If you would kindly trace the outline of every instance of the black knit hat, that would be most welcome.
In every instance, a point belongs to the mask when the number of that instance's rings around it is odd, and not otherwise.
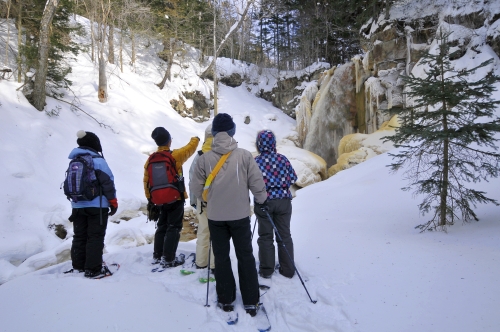
[[[98,139],[97,135],[91,132],[81,130],[77,132],[77,143],[79,146],[83,146],[91,148],[98,152],[102,152],[102,149],[99,138]]]
[[[222,132],[226,132],[229,134],[228,135],[232,137],[235,133],[235,124],[233,121],[231,116],[225,113],[220,113],[215,116],[215,117],[213,121],[212,128],[212,133],[214,137],[217,133]]]
[[[158,127],[153,130],[153,131],[151,135],[155,142],[158,146],[164,146],[169,144],[171,139],[171,137],[168,131],[163,127]]]

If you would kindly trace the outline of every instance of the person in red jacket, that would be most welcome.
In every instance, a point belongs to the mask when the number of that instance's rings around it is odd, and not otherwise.
[[[184,203],[188,196],[184,189],[183,194],[175,203],[162,205],[154,240],[153,264],[161,264],[163,268],[173,267],[182,264],[181,260],[177,259],[176,252],[180,238],[180,234],[184,215]],[[196,150],[200,140],[198,137],[192,137],[187,145],[179,149],[170,150],[170,146],[172,141],[170,133],[163,127],[156,127],[153,131],[151,136],[158,146],[157,152],[166,151],[170,151],[175,161],[177,174],[182,178],[182,165],[193,155]],[[149,160],[153,154],[148,159],[144,167],[144,176],[143,180],[144,184],[145,195],[149,203],[151,197],[149,185],[149,175],[148,170]]]

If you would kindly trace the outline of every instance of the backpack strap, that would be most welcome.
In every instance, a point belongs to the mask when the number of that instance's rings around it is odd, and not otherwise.
[[[173,157],[170,150],[166,150],[168,151],[157,151],[151,154],[148,159],[148,166],[150,163],[151,158],[157,154],[159,154],[163,156],[172,160],[174,165],[174,168],[177,174],[176,161],[174,157],[173,159]],[[166,152],[168,153],[165,153]]]
[[[208,200],[208,192],[211,185],[211,184],[215,178],[221,168],[231,153],[233,151],[230,151],[222,156],[218,162],[215,167],[209,175],[205,182],[205,185],[204,190],[202,196],[203,199],[206,203]]]

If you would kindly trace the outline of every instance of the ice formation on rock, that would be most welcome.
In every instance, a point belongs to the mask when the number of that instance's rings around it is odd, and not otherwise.
[[[356,112],[355,91],[355,65],[351,62],[339,67],[330,74],[329,72],[323,79],[321,86],[313,104],[310,125],[304,144],[304,148],[319,155],[330,165],[335,164],[338,154],[338,144],[343,136],[354,132],[352,121]]]
[[[394,134],[396,128],[399,126],[396,115],[391,120],[384,123],[379,130],[371,134],[363,134],[357,133],[344,136],[339,143],[339,157],[336,164],[332,166],[328,169],[328,176],[332,176],[340,171],[350,168],[366,160],[375,156],[386,152],[393,148],[392,142],[384,142],[383,136],[390,136]]]

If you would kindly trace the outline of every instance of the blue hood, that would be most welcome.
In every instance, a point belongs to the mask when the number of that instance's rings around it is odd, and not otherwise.
[[[74,148],[70,153],[68,158],[70,159],[74,159],[76,156],[84,154],[88,154],[87,153],[93,156],[102,156],[98,153],[94,151],[96,150],[90,149],[86,149],[78,147],[76,148]]]
[[[269,130],[264,130],[258,133],[256,143],[257,149],[259,153],[266,152],[276,152],[276,140],[275,136],[273,132]]]

